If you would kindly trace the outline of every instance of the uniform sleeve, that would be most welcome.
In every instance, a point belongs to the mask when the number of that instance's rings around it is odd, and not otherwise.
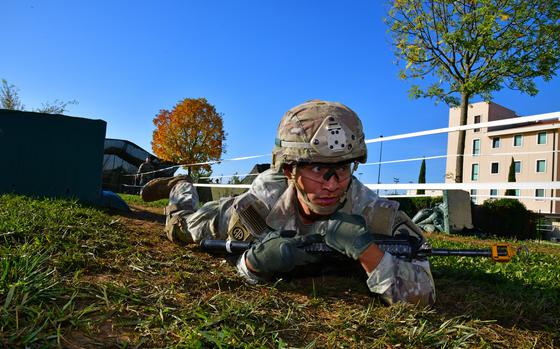
[[[378,294],[383,300],[389,304],[401,301],[426,305],[435,303],[435,288],[428,260],[415,260],[409,261],[398,258],[386,252],[380,263],[372,272],[368,273],[367,285],[372,292]],[[404,212],[395,210],[399,206],[384,205],[369,205],[370,210],[364,211],[368,225],[371,229],[371,221],[385,221],[381,217],[386,217],[387,224],[391,224],[390,235],[394,236],[403,235],[416,238],[419,244],[426,242],[422,230],[417,227]],[[391,209],[380,210],[380,206]]]
[[[266,280],[260,277],[254,273],[249,270],[245,262],[247,251],[245,251],[238,259],[236,263],[236,268],[238,272],[238,276],[239,274],[244,280],[246,282],[249,284],[254,285],[258,283],[266,281]]]
[[[435,288],[428,260],[422,261],[414,260],[410,262],[397,258],[389,253],[385,253],[381,261],[378,265],[372,272],[368,273],[367,285],[372,292],[378,294],[386,303],[391,304],[401,301],[426,305],[430,305],[435,303]]]
[[[187,228],[195,242],[199,243],[201,240],[210,238],[224,240],[228,237],[228,227],[233,211],[234,197],[228,197],[216,201],[212,201],[205,204],[193,213],[189,215],[186,220],[187,224]]]

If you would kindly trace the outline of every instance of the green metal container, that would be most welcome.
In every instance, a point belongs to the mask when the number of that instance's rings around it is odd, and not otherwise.
[[[0,109],[0,149],[2,149],[2,158],[0,162],[0,193],[12,193],[38,197],[55,197],[76,198],[83,202],[99,205],[102,199],[102,165],[106,125],[105,121],[74,117]]]

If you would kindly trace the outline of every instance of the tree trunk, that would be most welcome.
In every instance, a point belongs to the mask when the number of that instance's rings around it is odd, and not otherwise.
[[[463,167],[464,163],[465,141],[466,131],[462,130],[463,131],[459,131],[459,136],[456,155],[458,154],[456,160],[455,183],[463,183]],[[460,121],[459,126],[466,125],[468,113],[468,109],[470,94],[463,92],[461,97],[460,114]]]

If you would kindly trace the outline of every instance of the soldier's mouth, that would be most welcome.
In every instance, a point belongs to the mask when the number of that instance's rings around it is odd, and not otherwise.
[[[317,204],[323,206],[329,206],[334,204],[337,203],[338,199],[338,197],[321,197],[319,198],[314,199],[316,200],[312,200]]]

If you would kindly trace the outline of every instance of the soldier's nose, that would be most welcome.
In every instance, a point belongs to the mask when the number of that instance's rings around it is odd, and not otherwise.
[[[323,182],[323,187],[328,190],[330,191],[334,191],[339,188],[339,183],[336,177],[337,176],[331,176],[329,179]]]

